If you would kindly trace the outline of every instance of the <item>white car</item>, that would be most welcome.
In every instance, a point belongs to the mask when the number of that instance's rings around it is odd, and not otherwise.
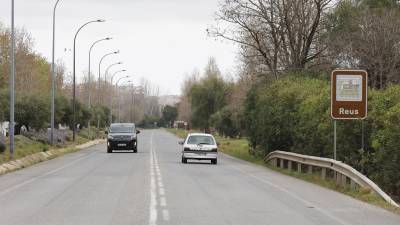
[[[187,163],[187,160],[211,160],[211,164],[217,164],[218,147],[217,143],[212,135],[203,133],[193,133],[188,135],[184,141],[180,141],[178,144],[183,145],[182,158],[182,163]]]

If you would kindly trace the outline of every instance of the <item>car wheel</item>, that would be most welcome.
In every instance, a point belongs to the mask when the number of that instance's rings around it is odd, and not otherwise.
[[[183,157],[182,158],[182,163],[186,164],[187,163],[187,159]]]
[[[217,159],[212,159],[211,162],[213,164],[217,164]]]
[[[111,148],[107,148],[107,153],[112,153],[112,149]]]
[[[138,152],[137,147],[133,149],[133,153],[137,153]]]

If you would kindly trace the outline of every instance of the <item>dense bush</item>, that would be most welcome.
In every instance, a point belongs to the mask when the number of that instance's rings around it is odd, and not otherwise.
[[[7,90],[0,90],[0,122],[8,119],[8,110],[9,112],[8,100],[9,96]]]
[[[49,123],[50,113],[49,99],[43,96],[22,94],[17,96],[15,107],[15,112],[16,130],[18,134],[18,131],[21,126],[24,125],[26,126],[28,130],[32,128],[36,130],[40,130],[47,127],[48,123]]]
[[[145,115],[144,119],[137,125],[138,127],[147,128],[157,128],[159,125],[160,118],[156,116]]]
[[[238,128],[233,120],[232,112],[226,107],[223,108],[211,116],[211,123],[213,126],[221,136],[225,136],[233,138],[234,137],[238,136],[239,132]]]
[[[371,92],[369,105],[370,111],[368,122],[371,130],[369,141],[371,150],[372,148],[369,164],[372,164],[367,172],[373,180],[377,182],[393,195],[397,197],[400,201],[400,86],[390,86],[384,92],[375,91]]]
[[[166,105],[163,110],[162,112],[162,116],[158,123],[159,123],[159,126],[170,127],[174,124],[173,123],[176,119],[178,115],[178,111],[177,107],[172,106],[168,105]]]
[[[5,142],[4,144],[0,138],[0,153],[3,153],[6,149]]]
[[[18,134],[22,125],[26,126],[28,129],[33,129],[37,131],[43,130],[49,126],[50,122],[50,97],[47,95],[41,95],[22,92],[16,96],[15,109],[16,133]],[[95,113],[98,113],[102,127],[106,126],[110,113],[109,107],[92,107],[91,112],[87,106],[78,101],[76,103],[76,124],[79,124],[85,128],[90,117],[94,126],[97,125],[97,121],[94,117]],[[71,100],[63,96],[57,96],[55,100],[55,124],[65,124],[72,128],[73,115],[72,104]],[[9,104],[8,93],[4,91],[0,91],[0,121],[5,121],[9,120]]]
[[[330,116],[330,91],[329,82],[321,79],[309,78],[302,76],[289,76],[269,84],[259,85],[250,92],[246,101],[245,117],[247,122],[250,145],[258,154],[265,155],[272,151],[277,150],[291,151],[303,154],[327,157],[333,157],[333,121]],[[368,119],[364,121],[337,121],[337,147],[338,159],[354,167],[370,177],[393,196],[400,197],[400,86],[393,86],[381,91],[369,90],[369,112]],[[365,133],[364,138],[365,142],[364,149],[362,149],[362,128],[363,124]]]

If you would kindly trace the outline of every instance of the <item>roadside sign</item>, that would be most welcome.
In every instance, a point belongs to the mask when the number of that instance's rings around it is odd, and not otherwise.
[[[343,120],[348,119],[365,119],[367,116],[367,103],[368,75],[366,71],[360,70],[333,70],[331,77],[331,115],[333,119]]]

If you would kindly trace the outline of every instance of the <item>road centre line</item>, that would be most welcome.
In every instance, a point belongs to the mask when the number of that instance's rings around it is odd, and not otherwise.
[[[166,202],[166,198],[165,197],[161,197],[160,200],[160,204],[162,207],[166,207],[167,203]]]
[[[169,211],[165,209],[163,209],[162,214],[163,214],[163,218],[165,221],[169,221],[170,218]]]
[[[161,188],[160,186],[159,190],[159,194],[160,196],[164,196],[165,194],[164,188]]]
[[[153,162],[154,164],[153,153],[153,132],[151,133],[150,146],[150,197],[149,216],[149,225],[157,225],[157,218],[158,212],[157,207],[156,184],[154,171]]]
[[[162,180],[162,176],[159,163],[158,160],[157,153],[155,150],[153,143],[153,134],[152,132],[151,139],[150,150],[151,178],[154,183],[152,181],[151,186],[151,193],[152,199],[153,201],[151,205],[150,216],[150,225],[156,225],[157,223],[157,216],[154,216],[154,214],[158,215],[157,201],[156,184],[155,180],[157,180],[158,189],[159,205],[161,211],[162,217],[164,221],[168,221],[170,220],[170,216],[169,211],[167,208],[167,201],[165,195],[165,191],[164,186]]]

